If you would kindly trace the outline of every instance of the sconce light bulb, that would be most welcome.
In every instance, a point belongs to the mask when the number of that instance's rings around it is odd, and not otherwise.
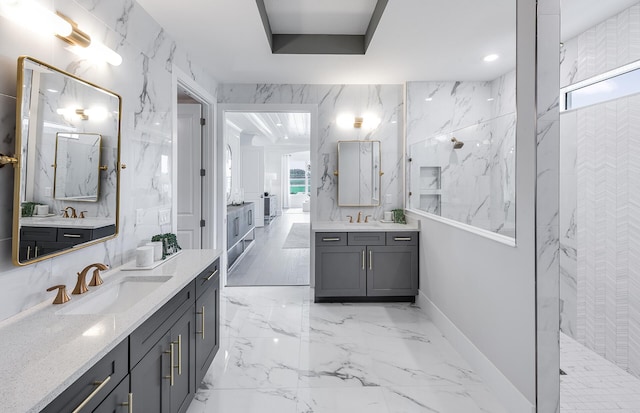
[[[72,25],[53,12],[49,10],[32,0],[0,0],[0,14],[30,30],[44,34],[50,35],[69,36],[73,30]]]

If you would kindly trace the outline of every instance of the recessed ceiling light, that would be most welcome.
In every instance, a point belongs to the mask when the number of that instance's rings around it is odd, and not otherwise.
[[[496,54],[490,54],[486,56],[482,59],[486,62],[491,62],[495,61],[500,57]]]

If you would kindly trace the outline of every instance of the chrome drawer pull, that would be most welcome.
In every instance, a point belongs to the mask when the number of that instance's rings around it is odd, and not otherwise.
[[[339,241],[342,239],[338,238],[322,238],[322,241],[325,242],[334,242]]]
[[[410,237],[394,237],[394,241],[410,241],[413,239]]]
[[[81,409],[85,407],[94,396],[102,390],[110,380],[112,376],[108,376],[101,382],[97,381],[92,384],[97,386],[89,395],[76,409],[71,412],[73,413],[77,413],[81,411]]]
[[[73,234],[65,234],[67,233],[63,234],[63,237],[72,238],[81,238],[82,236],[83,235]]]
[[[218,269],[217,269],[211,273],[208,277],[204,277],[204,280],[207,281],[208,281],[214,276],[218,273]]]

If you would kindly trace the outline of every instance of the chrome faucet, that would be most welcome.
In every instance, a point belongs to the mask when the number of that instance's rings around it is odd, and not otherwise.
[[[65,208],[60,212],[63,212],[63,218],[77,218],[77,213],[76,209],[70,206],[69,206]],[[69,208],[71,211],[71,216],[69,216]]]
[[[92,286],[96,286],[101,285],[103,281],[100,276],[100,270],[106,270],[109,268],[107,265],[99,263],[95,263],[87,266],[82,271],[78,273],[78,277],[77,282],[72,294],[82,294],[87,292],[88,288],[86,282],[86,276],[88,272],[91,268],[95,267],[92,278],[89,285]]]
[[[357,217],[357,221],[355,222],[360,223],[361,223],[362,212],[360,211],[359,210]]]

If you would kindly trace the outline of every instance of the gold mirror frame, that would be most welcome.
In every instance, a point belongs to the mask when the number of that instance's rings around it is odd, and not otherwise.
[[[17,72],[16,124],[15,143],[15,150],[17,161],[14,165],[14,189],[12,243],[12,260],[15,266],[25,266],[55,257],[116,238],[119,234],[120,197],[121,171],[127,167],[121,163],[121,133],[122,111],[122,97],[118,94],[93,83],[34,58],[27,56],[18,57]],[[117,145],[115,165],[116,180],[115,209],[115,230],[113,234],[79,244],[26,261],[20,261],[20,220],[22,212],[21,201],[21,181],[24,165],[22,152],[23,138],[22,134],[23,128],[22,120],[23,116],[22,109],[25,93],[24,83],[25,79],[24,74],[26,61],[34,63],[91,88],[113,96],[118,99],[117,140]]]

